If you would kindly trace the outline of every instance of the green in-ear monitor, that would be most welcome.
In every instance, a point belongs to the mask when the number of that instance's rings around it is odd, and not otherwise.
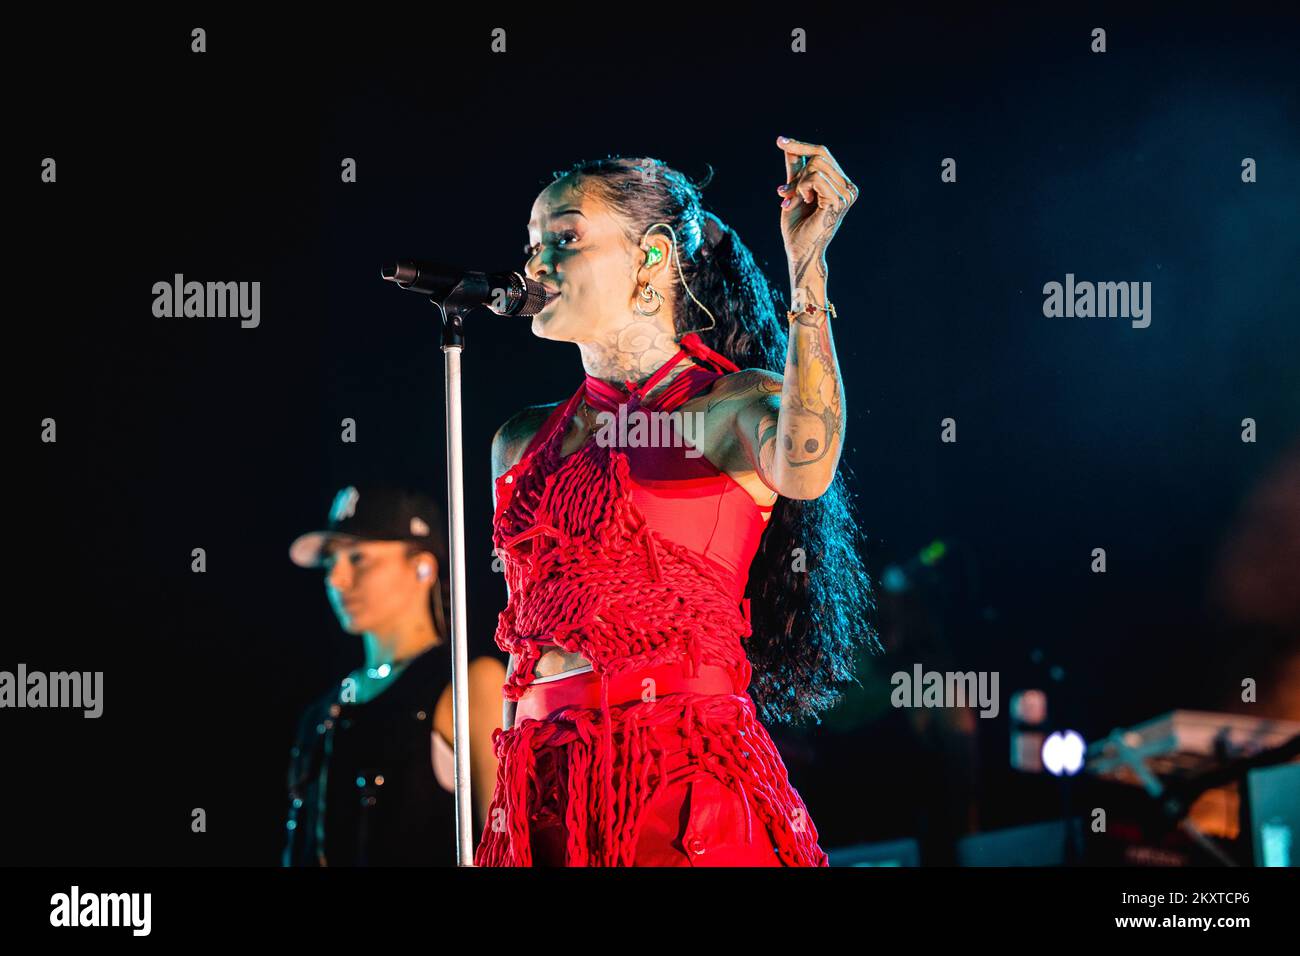
[[[700,310],[709,316],[709,324],[700,328],[687,330],[691,333],[703,332],[716,327],[716,320],[712,313],[694,294],[685,280],[678,251],[676,234],[671,224],[664,222],[659,222],[650,226],[646,231],[645,235],[659,228],[664,228],[673,238],[671,249],[672,257],[676,261],[678,277],[682,284],[687,294]],[[647,250],[646,261],[647,266],[657,263],[665,255],[656,247],[652,246]],[[652,295],[647,300],[647,302],[657,294],[662,301],[662,295],[647,282],[646,290],[651,291]],[[683,331],[682,335],[689,334]],[[641,314],[654,314],[641,312]],[[636,308],[639,309],[639,302]]]

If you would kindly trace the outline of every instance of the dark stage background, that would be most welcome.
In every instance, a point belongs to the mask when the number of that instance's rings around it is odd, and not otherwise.
[[[0,668],[105,671],[104,717],[52,711],[5,712],[2,858],[6,863],[277,864],[283,837],[285,764],[295,715],[360,660],[360,645],[337,628],[318,576],[289,564],[289,541],[321,523],[336,488],[377,476],[444,488],[443,363],[432,309],[378,279],[382,261],[413,255],[488,269],[518,267],[530,206],[554,169],[605,153],[658,157],[697,177],[715,167],[705,204],[734,227],[785,290],[775,185],[785,180],[777,134],[826,144],[863,193],[828,252],[834,333],[850,410],[845,454],[876,577],[941,538],[950,555],[906,600],[881,592],[878,623],[890,654],[863,667],[863,685],[818,727],[772,729],[827,848],[910,835],[940,848],[957,833],[1050,818],[1061,809],[1051,784],[1009,770],[1006,696],[1021,686],[1048,686],[1058,715],[1089,737],[1183,706],[1295,718],[1295,620],[1244,618],[1215,597],[1236,566],[1226,556],[1255,494],[1296,452],[1299,424],[1300,197],[1295,18],[1220,13],[796,13],[701,20],[652,8],[571,6],[531,20],[495,11],[477,20],[404,13],[386,30],[320,15],[295,25],[196,17],[155,23],[29,20],[10,35],[41,67],[14,95],[12,252],[8,429],[15,448],[9,604]],[[576,348],[533,338],[525,321],[483,317],[471,325],[465,361],[471,653],[488,653],[505,590],[491,566],[489,448],[494,429],[520,407],[570,396],[584,374]],[[888,674],[913,665],[1001,672],[1002,716],[943,732],[947,720],[889,708]],[[262,321],[154,318],[151,286],[178,273],[199,281],[262,281]],[[1080,280],[1153,282],[1153,320],[1044,318],[1042,286],[1071,272]],[[1296,540],[1274,531],[1273,588],[1296,584]],[[811,53],[788,52],[793,27],[807,28]],[[1107,27],[1109,53],[1088,52],[1092,27]],[[1244,676],[1260,681],[1259,704],[1239,703]],[[191,27],[208,29],[208,53],[189,53]],[[494,26],[508,29],[508,54],[488,52]],[[38,181],[43,157],[58,160],[58,184]],[[958,443],[940,443],[940,419],[957,419]],[[359,183],[340,183],[342,158],[357,159]],[[940,182],[942,158],[958,159],[958,183]],[[57,420],[57,444],[36,439],[43,418]],[[1108,573],[1090,573],[1092,548],[1107,549]],[[190,573],[193,547],[207,549],[208,573]],[[1240,182],[1245,156],[1258,161],[1259,183]],[[207,810],[208,833],[189,832],[194,807]],[[340,442],[342,418],[357,420],[357,444]],[[1258,442],[1240,441],[1244,417],[1258,421]]]

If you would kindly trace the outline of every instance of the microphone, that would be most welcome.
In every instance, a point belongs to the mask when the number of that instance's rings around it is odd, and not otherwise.
[[[454,294],[459,302],[484,305],[499,315],[530,317],[541,311],[559,294],[517,272],[485,273],[417,260],[399,260],[395,264],[381,266],[381,277],[407,290],[430,296],[446,297]]]

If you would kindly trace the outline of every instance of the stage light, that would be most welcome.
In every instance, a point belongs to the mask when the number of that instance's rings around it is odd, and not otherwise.
[[[1018,723],[1028,726],[1039,726],[1047,719],[1047,695],[1041,690],[1033,689],[1016,692],[1011,698],[1011,712],[1013,717]]]
[[[928,567],[934,566],[946,555],[947,551],[946,544],[940,540],[936,540],[929,545],[920,552],[919,557],[921,563]]]
[[[1053,732],[1044,743],[1042,749],[1042,761],[1045,768],[1054,775],[1059,776],[1063,775],[1072,776],[1078,773],[1083,766],[1086,747],[1083,737],[1073,730]]]
[[[1011,767],[1024,772],[1041,773],[1044,769],[1042,755],[1044,740],[1043,726],[1048,716],[1047,695],[1040,689],[1028,689],[1013,693],[1010,699],[1011,731]]]
[[[903,570],[897,565],[891,565],[884,569],[881,578],[881,585],[884,590],[893,593],[899,593],[907,589],[907,577]]]

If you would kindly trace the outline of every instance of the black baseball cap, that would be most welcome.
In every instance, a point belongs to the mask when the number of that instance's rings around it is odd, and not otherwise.
[[[325,545],[334,539],[411,542],[434,554],[445,575],[447,566],[447,532],[444,512],[430,497],[406,488],[375,484],[359,484],[346,486],[336,493],[329,512],[327,529],[304,533],[294,541],[289,550],[291,560],[300,567],[319,567],[322,563]]]

